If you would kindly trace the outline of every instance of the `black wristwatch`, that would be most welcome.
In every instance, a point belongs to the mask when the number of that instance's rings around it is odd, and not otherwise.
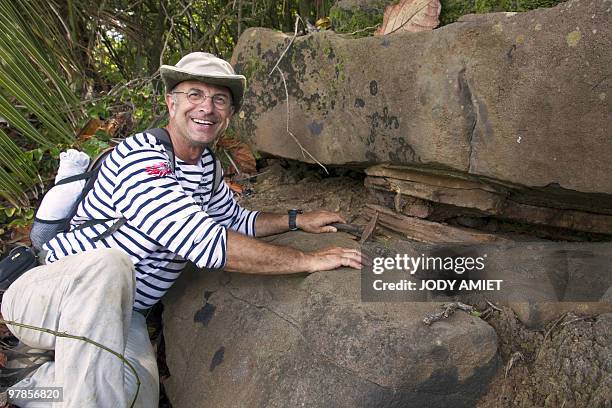
[[[303,210],[299,209],[291,209],[289,210],[288,211],[288,223],[289,229],[293,231],[298,230],[296,219],[298,214],[303,214]]]

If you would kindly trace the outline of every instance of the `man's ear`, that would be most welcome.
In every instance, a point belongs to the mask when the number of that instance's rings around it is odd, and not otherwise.
[[[170,117],[174,117],[176,101],[173,94],[166,94],[165,97],[165,101],[168,109],[169,115]]]

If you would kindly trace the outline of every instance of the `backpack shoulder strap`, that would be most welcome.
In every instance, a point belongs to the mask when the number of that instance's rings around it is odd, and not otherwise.
[[[102,164],[107,156],[114,150],[110,147],[98,155],[91,163],[87,172],[79,175],[81,177],[72,177],[72,180],[65,179],[66,181],[62,183],[63,180],[56,184],[62,184],[86,178],[85,184],[78,198],[70,210],[66,218],[63,219],[62,228],[63,232],[69,230],[71,220],[76,214],[79,206],[93,187],[96,180]]]
[[[167,155],[168,155],[171,169],[174,174],[176,166],[174,151],[171,139],[166,129],[162,128],[152,128],[144,131],[144,133],[147,133],[151,134],[165,147]]]
[[[66,184],[72,182],[80,180],[86,180],[90,178],[88,177],[91,177],[95,171],[86,171],[86,172],[67,177],[55,183],[55,186],[60,185]]]
[[[213,158],[213,165],[214,169],[213,178],[213,186],[212,195],[216,192],[220,185],[223,180],[223,173],[222,166],[220,162],[214,153],[210,150],[210,152]]]

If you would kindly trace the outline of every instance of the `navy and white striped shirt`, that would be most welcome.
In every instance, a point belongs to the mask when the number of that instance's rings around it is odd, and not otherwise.
[[[44,246],[48,251],[46,262],[50,263],[66,256],[97,248],[117,248],[128,254],[135,266],[137,283],[134,308],[146,309],[154,305],[163,296],[180,274],[187,259],[204,268],[223,268],[226,258],[227,228],[251,236],[255,236],[255,222],[258,212],[244,209],[237,204],[228,185],[222,181],[216,191],[212,192],[214,172],[214,158],[207,148],[197,165],[191,165],[177,158],[175,173],[169,172],[168,157],[162,144],[152,135],[141,133],[127,139],[117,146],[107,158],[101,168],[93,188],[79,206],[76,214],[71,223],[71,231],[59,234]],[[126,223],[110,236],[94,242],[115,220],[77,230],[73,229],[89,219],[116,219],[124,217]]]

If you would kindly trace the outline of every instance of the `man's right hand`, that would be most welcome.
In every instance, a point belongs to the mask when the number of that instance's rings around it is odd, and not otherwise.
[[[335,269],[341,267],[348,267],[356,269],[362,269],[363,261],[361,252],[357,249],[335,247],[307,253],[305,253],[307,266],[310,273]]]
[[[349,267],[357,269],[361,269],[364,259],[359,249],[335,247],[309,252],[304,252],[297,249],[285,246],[273,245],[230,230],[227,236],[227,261],[224,269],[229,272],[264,274],[278,274],[309,273],[330,270],[341,267]]]

